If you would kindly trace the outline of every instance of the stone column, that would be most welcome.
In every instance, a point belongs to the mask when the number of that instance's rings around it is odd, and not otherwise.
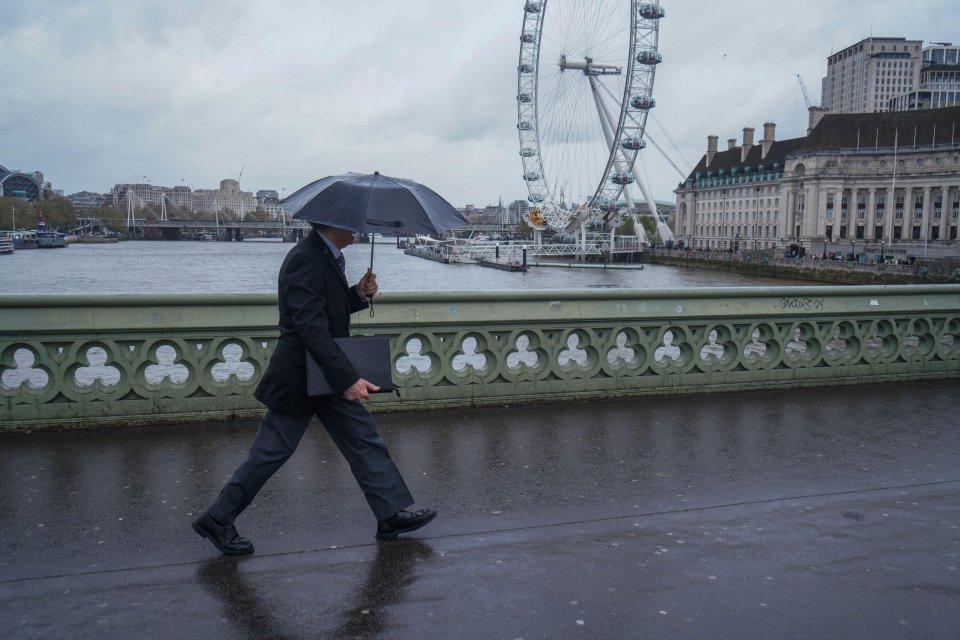
[[[913,205],[912,201],[913,195],[913,187],[904,187],[904,204],[903,217],[900,222],[901,230],[901,240],[912,240],[912,225]]]
[[[953,195],[957,188],[947,185],[943,187],[944,197],[941,225],[941,237],[944,241],[949,240],[950,227],[954,222],[952,216],[953,209],[952,208],[953,203],[952,201]]]
[[[948,185],[941,187],[942,198],[941,209],[941,218],[939,221],[939,227],[940,231],[939,236],[940,241],[947,241],[949,237],[949,221],[952,214],[952,204],[950,201],[950,188]]]
[[[865,236],[874,239],[874,229],[876,225],[876,188],[868,188],[867,206],[865,222]],[[875,239],[880,241],[880,238]]]
[[[923,188],[923,201],[921,223],[921,240],[925,239],[930,240],[930,223],[932,207],[931,198],[931,187],[928,186]]]
[[[858,201],[859,189],[855,188],[851,188],[849,191],[848,200],[848,221],[849,223],[848,238],[852,239],[856,239],[856,231],[858,224]]]
[[[781,229],[780,236],[789,239],[793,239],[796,225],[795,221],[796,217],[795,210],[796,195],[794,189],[792,188],[787,192],[786,205],[786,212],[784,218],[785,228]]]
[[[893,240],[894,213],[896,193],[895,188],[889,187],[887,190],[887,195],[884,220],[884,235],[888,242]]]

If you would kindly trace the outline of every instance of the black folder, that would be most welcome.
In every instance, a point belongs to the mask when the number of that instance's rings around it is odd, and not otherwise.
[[[380,392],[391,392],[395,390],[392,378],[392,367],[390,353],[389,339],[384,336],[357,336],[346,338],[336,338],[335,340],[353,365],[360,377],[380,387]],[[309,396],[319,396],[330,395],[334,393],[314,358],[308,352],[307,357],[307,391]]]

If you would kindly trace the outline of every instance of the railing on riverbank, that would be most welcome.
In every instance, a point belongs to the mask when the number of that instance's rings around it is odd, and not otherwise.
[[[584,290],[407,294],[384,295],[377,301],[377,317],[355,316],[354,333],[389,335],[400,397],[379,394],[370,403],[375,410],[399,410],[631,396],[843,384],[960,376],[960,285],[916,285],[904,286],[729,288],[666,290]],[[124,425],[223,420],[259,415],[263,409],[251,395],[276,342],[276,297],[268,294],[245,295],[118,295],[72,296],[12,295],[0,300],[0,424],[5,428]]]

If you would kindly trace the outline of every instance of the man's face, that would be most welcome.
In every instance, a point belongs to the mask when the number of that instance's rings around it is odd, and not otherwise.
[[[349,230],[333,227],[328,227],[324,232],[325,236],[339,248],[342,249],[354,242],[354,233]]]

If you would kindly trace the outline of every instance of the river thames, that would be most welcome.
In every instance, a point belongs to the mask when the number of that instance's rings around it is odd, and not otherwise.
[[[277,241],[248,240],[241,242],[129,241],[112,244],[74,244],[64,249],[22,250],[0,257],[0,293],[85,294],[166,293],[253,293],[274,292],[281,260],[294,245]],[[560,289],[606,287],[665,289],[722,286],[777,286],[810,284],[802,281],[751,277],[730,272],[690,269],[655,265],[626,269],[532,267],[525,273],[511,273],[469,264],[443,264],[404,254],[391,239],[377,241],[374,254],[374,263],[381,291],[455,291]],[[356,244],[345,249],[348,281],[358,281],[369,262],[370,244]]]

